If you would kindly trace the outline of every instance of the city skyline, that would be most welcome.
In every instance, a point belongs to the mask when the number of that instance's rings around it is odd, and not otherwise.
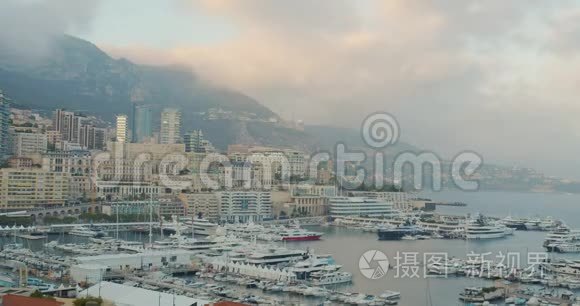
[[[580,0],[326,0],[0,0],[0,305],[124,305],[128,306],[243,305],[438,305],[580,305],[580,141],[580,86]]]
[[[254,98],[287,119],[302,119],[308,125],[328,125],[353,128],[368,114],[380,110],[395,114],[406,131],[401,139],[418,147],[428,148],[450,158],[458,151],[475,150],[492,163],[528,165],[551,175],[578,178],[580,163],[575,156],[580,147],[574,140],[578,135],[576,91],[573,71],[578,62],[574,55],[573,33],[578,30],[573,20],[580,7],[573,1],[528,4],[520,0],[509,3],[480,3],[469,1],[453,6],[445,2],[419,3],[396,0],[388,4],[370,0],[314,5],[302,2],[285,3],[200,1],[175,0],[142,5],[136,0],[122,1],[100,0],[87,2],[60,0],[50,9],[45,9],[43,1],[22,2],[11,0],[2,2],[1,11],[6,12],[4,21],[26,35],[0,34],[10,52],[37,57],[49,52],[49,38],[62,33],[72,34],[91,41],[113,56],[151,65],[181,65],[206,82],[240,91]],[[12,16],[33,10],[38,26],[31,26]],[[148,21],[165,19],[167,13],[171,20],[155,27]],[[536,138],[542,139],[544,145],[538,147]],[[489,26],[489,20],[503,20]]]

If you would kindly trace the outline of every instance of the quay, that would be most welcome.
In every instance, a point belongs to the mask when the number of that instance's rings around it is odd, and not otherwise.
[[[460,207],[466,207],[467,205],[467,203],[461,202],[434,202],[433,204],[436,206],[443,206]]]

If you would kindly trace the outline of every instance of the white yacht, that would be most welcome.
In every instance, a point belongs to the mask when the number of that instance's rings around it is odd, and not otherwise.
[[[400,292],[393,291],[389,290],[385,290],[379,297],[388,301],[396,300],[400,299],[401,295]]]
[[[456,259],[452,259],[444,262],[435,262],[427,265],[427,269],[429,274],[441,275],[444,276],[456,274],[463,270],[463,265],[461,261]]]
[[[466,239],[485,239],[502,238],[508,235],[513,233],[513,229],[509,228],[504,225],[489,222],[483,215],[479,214],[475,220],[472,220],[466,225],[465,232]]]
[[[324,272],[315,272],[311,274],[311,284],[315,286],[320,286],[336,284],[344,283],[348,283],[352,281],[352,274],[347,272]]]
[[[542,220],[538,218],[528,220],[526,223],[524,223],[526,230],[531,231],[535,231],[540,230],[540,225],[542,222]]]
[[[264,226],[250,222],[246,224],[226,224],[225,227],[226,231],[240,237],[256,237],[269,231],[264,227]]]
[[[464,231],[465,225],[464,223],[460,223],[458,220],[454,220],[442,218],[443,219],[435,220],[436,219],[424,220],[418,221],[417,224],[421,229],[427,232],[435,233],[443,237],[453,238],[457,236],[456,233]]]
[[[552,251],[560,253],[580,253],[580,243],[562,243],[558,244],[552,245]]]
[[[191,229],[193,229],[193,233],[196,235],[202,235],[206,236],[215,235],[218,227],[218,224],[213,223],[206,219],[200,218],[196,218],[194,219],[185,221],[185,225]]]
[[[304,259],[307,253],[301,250],[293,250],[281,248],[274,248],[263,251],[258,251],[251,254],[247,256],[246,262],[251,264],[260,265],[266,265],[284,263],[295,261],[302,260]]]
[[[76,227],[70,231],[69,234],[72,235],[86,237],[103,237],[104,235],[104,233],[100,231],[97,231],[91,230],[85,227]]]
[[[337,271],[343,267],[340,265],[335,265],[333,258],[318,258],[314,256],[302,261],[298,262],[293,266],[289,268],[289,271],[295,273],[298,279],[305,279],[309,277],[313,273],[322,271],[329,272],[333,272]]]
[[[539,229],[543,231],[549,231],[557,228],[560,224],[561,223],[548,216],[539,223]]]
[[[580,230],[572,230],[566,227],[562,226],[551,232],[547,234],[545,239],[543,245],[549,251],[554,251],[555,246],[565,244],[580,242]]]

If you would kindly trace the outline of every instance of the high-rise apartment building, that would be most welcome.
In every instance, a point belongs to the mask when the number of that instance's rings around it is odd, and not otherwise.
[[[103,128],[98,128],[91,125],[85,125],[81,127],[80,133],[80,137],[79,139],[81,148],[89,150],[97,149],[95,150],[101,150],[105,147],[106,143],[106,130]]]
[[[253,221],[259,222],[268,219],[272,217],[272,192],[250,191],[224,191],[218,193],[220,202],[220,220],[223,222],[241,222],[243,223]]]
[[[0,160],[4,160],[9,156],[10,136],[9,128],[10,126],[10,107],[8,99],[4,96],[2,91],[0,89]]]
[[[170,108],[165,108],[161,114],[160,143],[165,144],[172,144],[179,143],[181,139],[180,128],[181,130],[181,114],[179,110]]]
[[[184,134],[183,139],[185,146],[185,151],[188,152],[203,153],[214,152],[215,148],[213,147],[212,143],[205,139],[202,130],[195,130],[188,133]]]
[[[83,124],[86,118],[82,116],[69,111],[65,111],[61,109],[57,109],[54,113],[53,118],[53,129],[59,132],[63,141],[66,141],[72,143],[79,143],[80,139],[80,131]]]
[[[48,142],[46,134],[38,133],[14,133],[12,145],[14,156],[27,156],[33,154],[41,154],[47,151]]]
[[[121,143],[125,143],[127,142],[128,132],[128,119],[126,115],[117,115],[116,118],[116,142]]]
[[[152,109],[150,105],[146,105],[134,103],[133,106],[131,125],[132,127],[132,142],[136,142],[139,143],[151,138],[152,136]]]

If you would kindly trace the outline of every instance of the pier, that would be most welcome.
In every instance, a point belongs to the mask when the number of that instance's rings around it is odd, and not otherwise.
[[[466,207],[467,205],[467,203],[461,202],[434,202],[431,204],[434,204],[436,206],[443,206],[460,207]]]

